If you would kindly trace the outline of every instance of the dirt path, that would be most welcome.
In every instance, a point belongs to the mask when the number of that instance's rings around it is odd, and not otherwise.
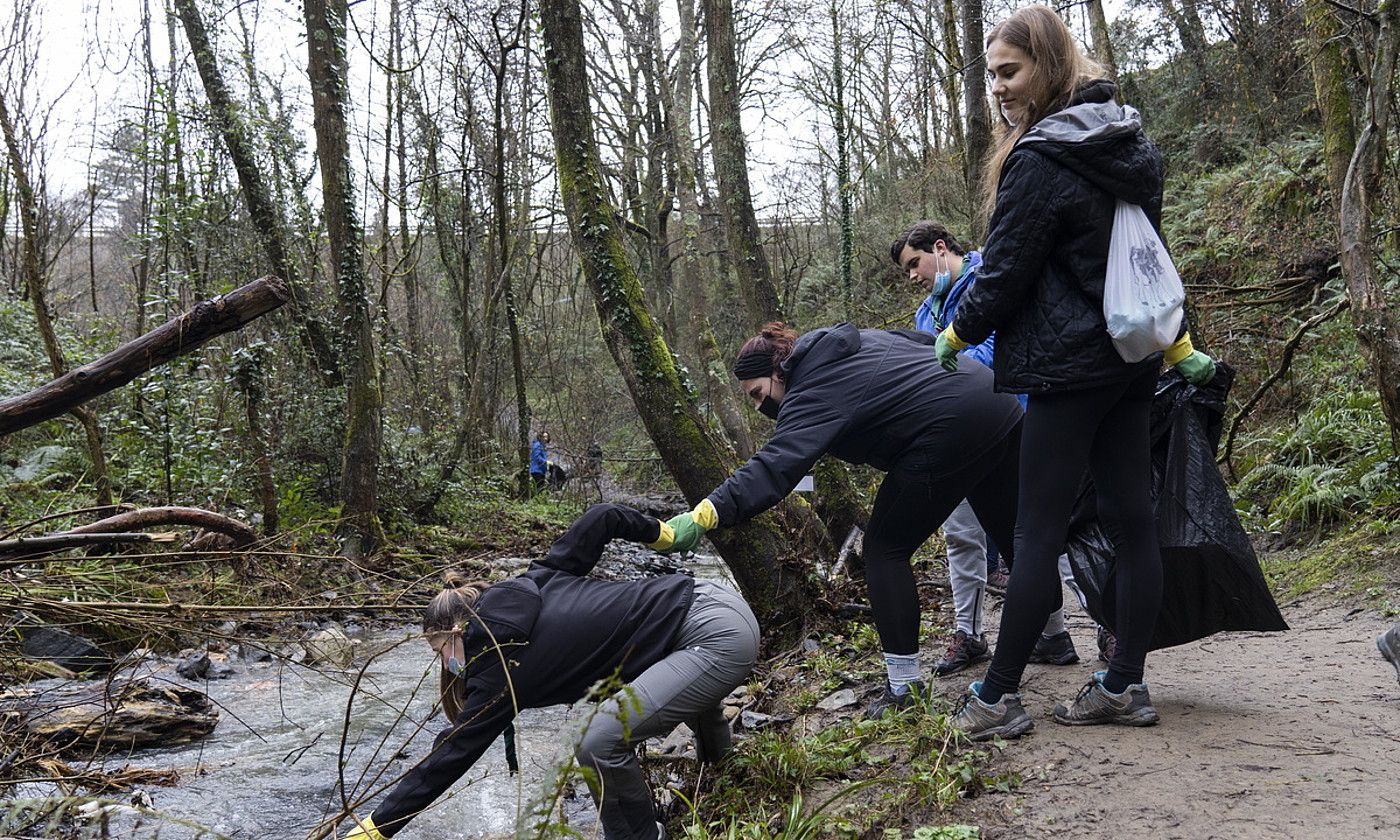
[[[1093,626],[1080,614],[1069,622],[1082,662],[1066,667],[1030,665],[1024,687],[1027,708],[1036,722],[1034,733],[1008,745],[1002,760],[1025,780],[1013,795],[989,795],[971,803],[965,819],[983,824],[985,838],[1175,838],[1237,840],[1289,838],[1400,837],[1400,690],[1394,669],[1379,656],[1374,639],[1391,623],[1370,610],[1350,617],[1347,609],[1303,604],[1283,607],[1292,630],[1279,634],[1229,633],[1151,655],[1148,680],[1163,721],[1153,728],[1093,727],[1071,728],[1056,724],[1049,715],[1057,701],[1071,699],[1092,671],[1104,666],[1094,659]],[[943,679],[940,688],[952,697],[981,671]]]

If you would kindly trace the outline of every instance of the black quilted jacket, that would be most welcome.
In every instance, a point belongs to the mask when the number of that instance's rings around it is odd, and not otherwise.
[[[1060,389],[1086,388],[1131,379],[1148,367],[1161,366],[1160,353],[1134,364],[1125,363],[1112,345],[1102,312],[1104,280],[1116,198],[1140,205],[1156,227],[1160,223],[1164,164],[1158,148],[1144,135],[1137,111],[1113,102],[1114,84],[1101,79],[1078,90],[1066,108],[1041,120],[1021,139],[1004,164],[978,279],[958,308],[953,328],[960,338],[975,345],[996,331],[995,378],[997,390],[1031,394]]]

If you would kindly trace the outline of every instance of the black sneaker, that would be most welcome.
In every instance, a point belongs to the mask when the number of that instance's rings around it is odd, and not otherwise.
[[[1096,637],[1098,652],[1098,660],[1104,662],[1109,662],[1116,651],[1116,638],[1104,627],[1100,625],[1097,630]]]
[[[982,637],[973,637],[959,630],[955,634],[944,655],[934,666],[935,675],[944,676],[962,671],[974,664],[989,660],[991,656],[989,647]]]
[[[887,681],[881,696],[871,703],[867,709],[867,719],[879,719],[890,709],[899,710],[909,708],[917,704],[925,691],[925,685],[920,681],[913,681],[908,686],[908,690],[896,695]]]
[[[1400,680],[1400,624],[1396,624],[1388,631],[1377,637],[1377,645],[1384,658],[1396,667],[1397,677]]]
[[[1146,682],[1129,685],[1121,694],[1112,694],[1101,684],[1106,672],[1096,672],[1069,705],[1058,704],[1054,712],[1054,719],[1061,724],[1077,725],[1117,724],[1131,726],[1149,726],[1157,723],[1160,717],[1151,702]]]
[[[1028,660],[1029,663],[1046,664],[1061,666],[1075,663],[1080,661],[1070,635],[1066,630],[1052,636],[1040,635]]]

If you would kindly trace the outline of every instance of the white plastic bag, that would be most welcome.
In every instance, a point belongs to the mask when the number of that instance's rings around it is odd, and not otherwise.
[[[1184,288],[1160,238],[1140,206],[1117,200],[1112,230],[1103,298],[1104,315],[1108,331],[1119,354],[1126,362],[1136,362],[1168,347],[1178,338],[1183,317]]]

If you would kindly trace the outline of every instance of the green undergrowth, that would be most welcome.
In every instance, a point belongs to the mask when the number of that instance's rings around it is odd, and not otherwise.
[[[874,830],[939,822],[939,818],[961,798],[987,790],[1009,791],[1019,780],[987,770],[989,754],[985,749],[971,749],[949,725],[950,706],[936,698],[920,706],[874,720],[839,720],[806,735],[793,731],[761,731],[739,744],[706,794],[699,797],[684,824],[684,837],[694,840],[737,838],[861,837]],[[948,836],[921,829],[927,837]]]
[[[1400,598],[1395,595],[1397,579],[1400,575],[1400,526],[1382,527],[1381,523],[1374,523],[1373,527],[1351,530],[1312,543],[1296,545],[1286,549],[1260,553],[1261,566],[1272,589],[1282,598],[1290,599],[1321,592],[1331,593],[1340,598],[1361,598],[1370,606],[1388,615],[1400,614]]]

